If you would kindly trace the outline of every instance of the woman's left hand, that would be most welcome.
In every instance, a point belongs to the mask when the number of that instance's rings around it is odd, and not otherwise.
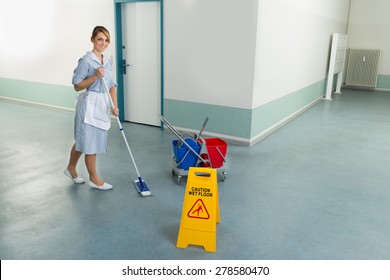
[[[112,111],[112,114],[116,116],[120,115],[119,114],[119,110],[116,106]]]

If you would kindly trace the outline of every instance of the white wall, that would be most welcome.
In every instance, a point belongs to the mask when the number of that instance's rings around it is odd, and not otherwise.
[[[240,108],[251,108],[252,98],[254,62],[256,38],[257,0],[184,0],[180,1],[174,0],[165,0],[165,97],[170,99]]]
[[[389,14],[390,8],[390,0],[351,0],[351,10],[348,31],[349,38],[348,43],[348,48],[378,49],[382,50],[379,74],[386,75],[390,75],[390,38],[389,34],[390,26],[390,18]]]
[[[251,109],[323,79],[326,71],[330,38],[332,32],[345,31],[345,23],[349,0],[294,0],[253,0],[237,1],[215,0],[165,0],[165,98]],[[72,72],[81,56],[92,48],[89,38],[93,27],[97,25],[104,25],[110,30],[113,43],[106,53],[115,57],[115,43],[113,0],[20,0],[16,1],[0,0],[0,32],[2,39],[0,46],[0,77],[61,85],[70,85]],[[384,0],[373,0],[379,2],[388,3]]]
[[[297,0],[293,1],[285,0],[259,0],[258,9],[258,22],[257,33],[256,66],[254,82],[253,108],[267,103],[325,79],[327,72],[330,45],[332,33],[346,33],[350,0]]]
[[[32,0],[0,0],[0,32],[1,36],[0,51],[0,77],[59,85],[71,85],[71,81],[73,70],[77,65],[78,59],[86,52],[92,50],[92,44],[89,39],[95,25],[104,25],[111,33],[111,41],[115,43],[113,0]],[[108,55],[115,54],[114,43],[107,50]]]

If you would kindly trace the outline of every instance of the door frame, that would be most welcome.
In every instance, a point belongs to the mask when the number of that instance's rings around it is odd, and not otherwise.
[[[160,110],[160,114],[164,116],[164,49],[164,24],[164,0],[114,0],[114,6],[115,28],[116,40],[115,38],[116,46],[116,58],[117,56],[116,65],[117,81],[118,85],[117,90],[117,97],[118,107],[120,111],[119,115],[119,119],[124,122],[124,77],[122,61],[123,59],[123,53],[122,49],[123,45],[122,15],[122,4],[130,3],[143,2],[160,2],[160,89],[161,87],[160,94],[161,102]],[[163,130],[163,126],[162,122],[160,126]]]

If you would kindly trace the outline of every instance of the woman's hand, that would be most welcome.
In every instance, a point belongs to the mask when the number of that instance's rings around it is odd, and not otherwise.
[[[80,82],[79,84],[75,85],[74,84],[74,89],[77,91],[83,90],[87,88],[92,85],[95,81],[103,77],[104,77],[105,71],[104,67],[101,67],[96,70],[94,75],[92,75],[86,79]]]
[[[99,79],[103,77],[104,77],[105,71],[104,67],[101,67],[97,69],[95,73]]]
[[[120,115],[119,114],[119,110],[116,106],[113,110],[112,108],[112,114],[116,116]]]

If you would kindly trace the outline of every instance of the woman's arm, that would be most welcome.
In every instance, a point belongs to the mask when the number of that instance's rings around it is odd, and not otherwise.
[[[87,88],[92,85],[95,81],[103,77],[104,75],[104,69],[103,67],[99,67],[93,75],[82,81],[78,84],[76,84],[74,85],[74,89],[77,91],[83,90]]]

